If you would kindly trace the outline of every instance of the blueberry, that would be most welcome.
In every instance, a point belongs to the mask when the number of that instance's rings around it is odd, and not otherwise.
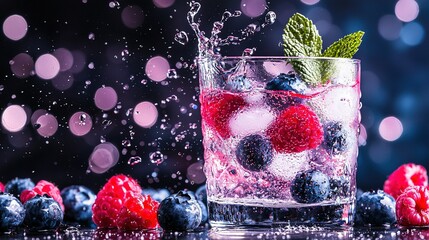
[[[373,226],[378,227],[385,226],[389,226],[395,223],[396,221],[395,201],[393,197],[381,190],[375,191],[365,192],[357,199],[355,211],[355,226]]]
[[[255,134],[256,135],[250,135],[243,138],[238,144],[236,151],[236,156],[238,161],[245,169],[253,171],[259,171],[266,167],[266,166],[270,164],[273,158],[273,153],[272,146],[269,140],[266,139],[259,135]]]
[[[160,202],[170,195],[170,194],[169,190],[163,188],[159,189],[148,188],[144,189],[142,191],[143,196],[144,195],[150,195],[152,199],[156,200],[156,201]]]
[[[331,178],[329,182],[330,182],[330,193],[328,197],[328,198],[333,199],[334,199],[337,197],[341,197],[347,196],[347,195],[350,191],[350,184],[348,180],[344,177],[342,176],[338,178]]]
[[[252,86],[250,82],[245,76],[241,75],[237,76],[235,76],[229,77],[226,81],[224,89],[229,91],[232,92],[241,92],[249,90],[253,87]]]
[[[270,90],[276,90],[291,91],[302,94],[307,88],[307,87],[303,81],[299,79],[297,75],[291,72],[287,73],[289,74],[282,73],[275,77],[266,84],[265,89]]]
[[[16,197],[19,198],[22,191],[26,190],[30,190],[34,188],[35,186],[34,182],[29,178],[15,178],[6,183],[5,188],[5,192],[8,193],[12,194]]]
[[[337,154],[347,149],[347,143],[346,138],[348,133],[346,131],[341,122],[331,122],[324,126],[324,138],[323,145],[327,151],[331,154]]]
[[[26,213],[24,221],[24,225],[26,225],[28,229],[32,231],[43,230],[52,230],[58,228],[63,219],[64,216],[60,206],[54,199],[46,195],[42,196],[38,195],[33,198],[27,201],[24,205]]]
[[[25,214],[25,210],[23,206],[19,200],[11,194],[5,193],[0,193],[0,232],[14,229],[20,226],[24,220]]]
[[[207,195],[206,186],[205,184],[201,186],[196,190],[195,195],[198,201],[199,200],[203,202],[203,203],[207,205]]]
[[[181,231],[191,230],[196,228],[200,225],[202,218],[202,211],[200,206],[195,198],[191,197],[187,192],[183,191],[179,191],[177,194],[173,194],[166,198],[161,202],[159,206],[157,215],[158,221],[160,225],[164,230]]]
[[[61,192],[61,197],[62,197],[65,209],[65,213],[64,218],[69,221],[74,222],[85,224],[89,223],[92,219],[92,206],[95,201],[96,196],[90,189],[84,186],[77,185],[73,185],[63,189]]]
[[[200,225],[201,224],[205,224],[208,220],[208,211],[207,206],[206,204],[199,200],[197,200],[198,203],[201,209],[202,217]]]
[[[294,180],[292,181],[291,190],[292,197],[299,203],[315,203],[320,202],[324,200],[328,197],[330,190],[330,185],[328,176],[321,172],[317,170],[308,170],[297,174]]]

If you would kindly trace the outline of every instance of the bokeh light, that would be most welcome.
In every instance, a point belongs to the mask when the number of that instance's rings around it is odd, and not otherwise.
[[[124,25],[129,28],[134,29],[140,26],[143,22],[144,15],[143,11],[140,7],[136,5],[131,5],[133,6],[128,6],[123,9],[121,14],[121,18]]]
[[[38,76],[43,79],[48,80],[52,79],[53,78],[59,73],[60,69],[60,64],[56,57],[54,55],[50,54],[43,54],[36,60],[35,65],[35,71]]]
[[[145,67],[145,72],[148,77],[152,80],[158,82],[165,80],[167,78],[167,74],[170,67],[169,62],[163,57],[159,56],[155,56],[148,60]]]
[[[242,0],[240,5],[242,13],[249,17],[257,17],[262,15],[265,11],[267,7],[267,4],[265,0]]]
[[[402,27],[402,22],[397,19],[394,15],[386,15],[382,17],[381,17],[378,23],[378,31],[379,33],[384,39],[389,40],[394,40],[398,38],[399,38],[401,29]]]
[[[28,25],[26,20],[20,15],[15,15],[17,14],[7,17],[3,23],[3,32],[7,38],[11,39],[12,40],[17,41],[23,38],[26,34],[28,30]]]
[[[201,162],[197,162],[190,165],[187,170],[187,177],[188,179],[196,184],[200,184],[205,182],[206,178],[204,173],[203,170],[203,165]]]
[[[408,23],[401,29],[400,36],[402,41],[406,44],[410,46],[414,46],[419,45],[422,41],[424,37],[425,33],[425,31],[421,24],[420,24],[416,22],[410,22],[412,23]]]
[[[167,8],[173,5],[175,1],[176,0],[153,0],[154,5],[159,8]]]
[[[69,122],[69,128],[72,133],[73,134],[77,136],[83,136],[87,134],[91,129],[93,125],[92,120],[89,114],[85,112],[81,111],[75,113],[70,117]]]
[[[419,13],[419,7],[418,3],[414,0],[400,0],[396,3],[395,8],[395,14],[398,19],[404,22],[410,22],[416,19]]]
[[[51,114],[43,114],[45,115],[41,115],[37,120],[35,125],[37,126],[37,131],[40,135],[44,137],[48,137],[52,136],[57,132],[58,128],[58,122],[56,118],[56,117]]]
[[[107,171],[111,168],[116,165],[119,159],[119,152],[115,145],[109,142],[105,142],[100,144],[95,147],[88,160],[89,168],[92,172],[99,174],[103,173]]]
[[[158,117],[158,111],[156,107],[153,103],[145,101],[141,102],[136,105],[133,111],[133,119],[135,123],[144,128],[149,128],[153,126],[156,122]]]
[[[37,120],[39,117],[48,113],[45,109],[39,109],[35,111],[34,111],[32,115],[31,116],[31,123],[33,126],[36,125]]]
[[[29,55],[25,53],[19,53],[9,62],[11,69],[11,70],[15,75],[16,77],[21,78],[26,78],[30,76],[34,73],[34,62],[33,58]]]
[[[69,70],[73,73],[80,73],[84,68],[86,64],[86,57],[84,53],[78,50],[76,50],[71,52],[73,57],[73,65],[71,69]]]
[[[116,91],[111,87],[102,87],[97,90],[95,94],[94,99],[95,104],[99,109],[107,111],[113,109],[117,103],[118,99],[118,97]]]
[[[316,4],[321,0],[301,0],[301,2],[307,5],[312,5]]]
[[[392,116],[384,118],[380,123],[379,128],[379,133],[382,138],[387,141],[394,141],[396,140],[402,135],[403,131],[403,127],[401,121],[397,118]]]
[[[12,132],[17,132],[23,129],[27,121],[27,115],[23,107],[22,107],[18,105],[9,105],[3,112],[1,118],[1,122],[3,126],[7,131]]]
[[[63,91],[68,89],[73,86],[74,79],[73,75],[66,72],[60,72],[56,77],[52,79],[52,85],[57,89],[61,91]]]
[[[64,48],[58,48],[52,53],[56,58],[58,61],[60,65],[60,71],[66,71],[71,69],[73,65],[74,59],[73,60],[73,55],[68,49]]]

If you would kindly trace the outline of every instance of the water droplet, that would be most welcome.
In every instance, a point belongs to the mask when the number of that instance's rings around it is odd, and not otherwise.
[[[5,87],[3,86],[5,85],[0,85],[0,91],[3,91]]]
[[[169,69],[167,73],[167,78],[172,79],[177,79],[179,77],[176,70],[174,69]]]
[[[101,143],[105,143],[106,141],[106,140],[105,136],[100,136],[100,141]]]
[[[88,64],[88,68],[91,69],[95,69],[95,66],[93,62],[91,62]]]
[[[102,126],[103,124],[104,129],[111,125],[112,123],[112,121],[107,119],[106,119],[102,121]]]
[[[242,56],[245,57],[252,56],[256,50],[256,48],[247,48],[243,51]]]
[[[88,38],[90,40],[95,40],[95,34],[93,33],[89,33]]]
[[[158,165],[162,163],[164,160],[164,156],[160,151],[157,151],[153,152],[149,154],[149,158],[151,162]]]
[[[270,25],[273,24],[276,20],[276,13],[272,11],[270,11],[266,14],[265,19],[265,23],[266,25]]]
[[[115,8],[119,9],[120,7],[120,3],[117,1],[112,1],[110,2],[109,3],[109,7],[111,8]]]
[[[128,160],[128,164],[132,166],[133,166],[141,162],[142,162],[142,158],[138,156],[132,156],[134,157],[130,157]]]
[[[183,31],[179,31],[181,32],[176,33],[174,39],[177,42],[183,45],[185,45],[189,41],[187,33]]]
[[[123,139],[125,140],[122,140],[122,146],[126,147],[130,147],[131,145],[131,141],[127,139]]]
[[[143,79],[142,78],[141,83],[144,85],[146,85],[148,81],[149,80]]]

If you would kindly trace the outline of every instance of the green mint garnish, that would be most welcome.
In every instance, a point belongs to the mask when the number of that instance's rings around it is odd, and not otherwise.
[[[360,31],[350,34],[342,38],[331,45],[322,54],[322,39],[312,21],[301,14],[295,13],[289,20],[284,29],[283,38],[283,42],[285,56],[294,57],[322,57],[345,58],[352,58],[357,51],[361,43],[364,32]],[[328,61],[323,62],[311,59],[290,59],[289,61],[301,77],[307,84],[314,85],[326,83],[331,74],[334,70],[334,66]]]

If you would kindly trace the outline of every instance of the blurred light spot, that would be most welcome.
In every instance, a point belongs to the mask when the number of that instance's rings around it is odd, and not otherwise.
[[[55,88],[61,91],[67,90],[68,89],[73,85],[74,79],[73,75],[72,75],[68,73],[59,73],[51,82]]]
[[[133,112],[133,118],[136,123],[140,126],[145,128],[149,128],[155,124],[157,120],[158,116],[158,111],[156,107],[153,103],[145,101],[146,102],[141,102],[136,105]]]
[[[22,107],[18,105],[9,105],[3,112],[1,118],[1,122],[4,128],[10,132],[17,132],[21,130],[25,125],[27,121],[27,115],[23,107]]]
[[[160,56],[155,56],[148,60],[145,67],[145,72],[148,77],[152,80],[158,82],[165,80],[167,78],[167,74],[170,67],[169,62],[164,58]]]
[[[401,121],[395,117],[391,116],[387,117],[382,120],[379,126],[379,133],[382,138],[387,141],[394,141],[396,140],[402,135],[403,131],[403,127]]]
[[[58,129],[58,122],[54,115],[48,114],[46,114],[39,117],[36,122],[37,126],[38,126],[37,131],[41,136],[45,137],[49,137],[55,134]]]
[[[31,56],[25,53],[20,53],[17,55],[9,62],[11,67],[11,71],[15,74],[16,77],[21,78],[26,78],[32,75],[34,70],[34,62]]]
[[[62,48],[57,48],[53,53],[53,54],[59,62],[60,66],[60,71],[66,71],[71,69],[73,65],[73,55],[68,49]]]
[[[77,51],[72,51],[73,61],[73,65],[71,69],[69,70],[73,73],[77,73],[81,72],[84,68],[86,64],[86,57],[84,53],[80,51],[76,50]]]
[[[159,8],[167,8],[174,4],[175,0],[153,0],[154,5]]]
[[[382,17],[381,17],[378,23],[378,31],[379,33],[384,39],[389,40],[394,40],[398,38],[399,38],[401,29],[402,27],[402,22],[397,19],[394,15],[386,15]]]
[[[36,124],[37,120],[39,117],[48,113],[46,110],[42,109],[37,109],[39,110],[34,111],[31,117],[31,124],[34,126]]]
[[[26,34],[28,29],[28,25],[27,22],[22,16],[18,15],[10,15],[3,23],[3,32],[5,36],[12,40],[16,41],[22,39]]]
[[[422,25],[416,22],[406,24],[401,30],[400,35],[402,41],[406,44],[411,46],[415,46],[421,43],[423,39],[425,34],[425,30],[423,29]]]
[[[319,2],[321,0],[301,0],[301,2],[307,5],[313,5]]]
[[[266,9],[266,5],[267,5],[265,0],[241,0],[241,9],[243,13],[244,14],[249,17],[256,17],[260,16],[264,13]]]
[[[121,15],[122,21],[125,26],[129,28],[134,29],[140,26],[143,22],[144,15],[143,14],[143,10],[138,6],[134,5],[132,6],[128,6],[123,9]]]
[[[100,109],[105,111],[113,109],[117,103],[118,99],[118,97],[116,91],[111,87],[100,87],[96,92],[94,98],[95,105]]]
[[[398,19],[404,22],[409,22],[414,20],[417,18],[419,11],[419,6],[417,2],[413,0],[400,0],[396,3],[395,8],[395,14]]]
[[[196,184],[200,184],[204,182],[206,179],[206,178],[203,171],[203,164],[199,162],[197,162],[190,165],[187,170],[187,178],[191,181],[192,181]]]
[[[115,166],[119,159],[119,152],[117,148],[112,144],[108,142],[105,142],[100,144],[96,146],[90,156],[88,161],[89,165],[89,169],[93,172],[99,174],[103,173],[107,171],[112,167]]]
[[[46,54],[42,55],[36,60],[35,65],[35,71],[36,73],[40,78],[48,80],[53,78],[58,74],[60,69],[60,65],[56,57],[50,54]]]
[[[360,146],[364,146],[366,145],[367,137],[367,132],[365,126],[362,124],[360,124],[360,130],[358,138],[358,145]]]
[[[90,115],[85,112],[80,111],[75,113],[70,117],[69,122],[69,128],[72,133],[73,134],[77,136],[83,136],[87,134],[91,129],[93,125]]]

